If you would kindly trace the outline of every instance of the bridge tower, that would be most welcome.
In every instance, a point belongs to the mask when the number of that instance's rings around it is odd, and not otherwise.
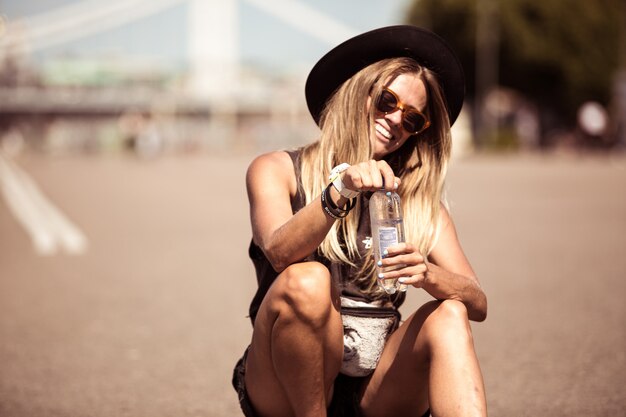
[[[230,96],[234,93],[239,72],[238,5],[238,0],[188,0],[187,36],[188,54],[190,66],[188,88],[188,92],[192,94],[199,99],[218,98],[225,96]]]

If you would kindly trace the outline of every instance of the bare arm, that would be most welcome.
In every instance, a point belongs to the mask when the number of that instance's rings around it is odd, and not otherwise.
[[[290,156],[284,152],[274,152],[259,156],[251,164],[248,170],[246,179],[254,241],[263,251],[275,270],[279,272],[294,262],[298,262],[314,252],[323,240],[332,226],[335,220],[326,215],[321,205],[320,195],[294,215],[291,206],[291,199],[296,193],[297,187],[295,174]],[[363,191],[380,188],[385,176],[387,188],[392,189],[394,182],[400,182],[393,174],[390,167],[383,161],[369,161],[351,167],[344,173],[345,183],[350,189]],[[331,198],[341,208],[347,203],[347,199],[339,195],[335,189],[331,186]]]
[[[464,252],[459,241],[454,223],[447,210],[442,207],[442,215],[443,225],[438,241],[429,256],[431,263],[427,263],[428,269],[424,285],[425,290],[438,299],[453,299],[461,301],[466,305],[470,319],[477,321],[485,320],[487,313],[487,301],[486,296],[480,285],[479,281]]]
[[[463,302],[467,308],[470,320],[481,321],[485,320],[487,312],[487,299],[471,266],[461,247],[454,224],[447,210],[442,207],[442,229],[437,243],[426,260],[412,244],[401,244],[389,249],[389,257],[383,261],[385,266],[400,263],[405,263],[407,267],[396,272],[385,274],[386,278],[403,277],[410,277],[403,281],[407,284],[422,288],[438,300],[452,299]]]
[[[293,215],[291,207],[291,198],[296,192],[297,186],[292,161],[288,154],[284,152],[275,152],[259,156],[252,163],[248,169],[246,180],[250,209],[253,237],[254,242],[262,249],[275,270],[279,272],[283,270],[289,265],[302,259],[314,252],[331,228],[334,221],[323,213],[319,197]]]

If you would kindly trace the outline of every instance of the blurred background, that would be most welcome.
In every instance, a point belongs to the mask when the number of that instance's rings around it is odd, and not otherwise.
[[[307,111],[303,90],[309,68],[333,46],[358,33],[386,25],[410,23],[432,29],[447,40],[458,53],[466,73],[467,95],[461,116],[453,128],[454,158],[448,181],[449,201],[465,248],[490,298],[490,318],[474,327],[492,416],[626,415],[626,312],[622,300],[626,284],[626,4],[621,0],[574,1],[556,0],[393,0],[381,1],[279,0],[0,0],[0,391],[0,416],[142,415],[239,416],[229,372],[251,337],[246,308],[257,286],[246,251],[250,236],[244,178],[247,164],[261,152],[298,146],[314,140],[318,130]],[[403,307],[405,315],[429,297],[414,290]]]
[[[546,2],[475,0],[460,1],[394,0],[379,4],[290,1],[210,1],[170,0],[97,3],[90,1],[3,1],[0,20],[0,131],[3,147],[25,147],[52,152],[104,152],[130,148],[143,154],[228,148],[270,148],[301,143],[315,135],[301,95],[308,69],[332,46],[359,32],[383,25],[408,22],[431,28],[449,41],[461,57],[468,81],[468,97],[464,110],[464,150],[478,149],[541,150],[565,148],[610,150],[625,147],[624,129],[626,69],[623,1],[605,0],[589,3],[551,0]]]

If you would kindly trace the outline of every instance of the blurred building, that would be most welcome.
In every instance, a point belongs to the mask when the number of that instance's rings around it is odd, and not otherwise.
[[[288,26],[295,33],[313,38],[324,49],[358,32],[347,25],[299,0],[265,2],[258,0],[114,0],[104,3],[91,0],[70,1],[58,0],[58,7],[18,18],[4,17],[0,22],[0,136],[21,137],[30,145],[46,150],[70,148],[83,150],[117,148],[128,145],[133,147],[146,135],[161,149],[172,147],[195,149],[207,146],[227,147],[238,146],[280,146],[283,141],[303,140],[315,132],[303,98],[304,77],[309,66],[295,64],[279,72],[276,66],[254,66],[242,63],[240,51],[240,31],[242,23],[242,9],[264,14],[268,20]],[[154,42],[178,42],[167,46],[169,50],[183,49],[172,59],[159,59],[158,55],[106,53],[98,54],[48,53],[63,50],[63,45],[75,43],[122,26],[131,31],[125,38],[132,42],[132,25],[154,15],[160,16],[170,35]],[[162,17],[167,13],[173,14],[171,18]]]

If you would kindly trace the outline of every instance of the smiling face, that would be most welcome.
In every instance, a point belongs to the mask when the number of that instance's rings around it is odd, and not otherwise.
[[[399,108],[394,111],[386,114],[377,110],[374,111],[375,134],[372,140],[373,155],[375,159],[379,160],[401,147],[412,134],[406,131],[402,126],[402,122],[403,112]],[[425,85],[418,75],[411,73],[399,74],[387,87],[396,94],[405,107],[411,106],[425,113],[427,101],[427,94]],[[368,101],[368,106],[372,105],[371,97]]]

